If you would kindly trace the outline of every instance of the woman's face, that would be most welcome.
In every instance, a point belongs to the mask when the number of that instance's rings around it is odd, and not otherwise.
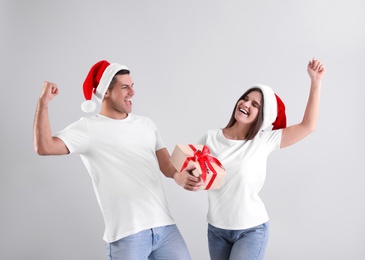
[[[236,119],[238,123],[247,124],[251,124],[255,122],[258,116],[260,109],[262,101],[262,96],[260,92],[256,91],[252,91],[245,96],[243,100],[239,100],[236,107],[235,114],[235,119]]]

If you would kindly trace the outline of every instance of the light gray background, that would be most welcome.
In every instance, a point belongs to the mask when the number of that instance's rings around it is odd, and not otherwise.
[[[365,0],[249,1],[38,1],[2,0],[0,8],[1,58],[1,71],[0,84],[2,121],[1,125],[0,190],[0,259],[55,260],[74,259],[91,260],[106,259],[102,236],[104,225],[87,171],[77,155],[58,157],[40,157],[34,153],[32,141],[32,125],[37,100],[44,80],[56,82],[61,92],[50,105],[51,130],[57,131],[84,115],[79,107],[83,100],[82,83],[91,65],[102,59],[127,65],[131,70],[135,85],[134,112],[151,117],[158,125],[169,151],[178,143],[193,143],[208,129],[222,127],[227,123],[235,101],[251,84],[260,83],[272,86],[285,102],[289,125],[301,121],[309,87],[306,65],[310,58],[317,57],[327,66],[327,74],[323,84],[321,109],[317,131],[295,146],[274,153],[269,157],[267,181],[261,194],[271,218],[271,235],[266,256],[267,260],[306,259],[365,259],[365,220],[364,134]],[[206,192],[202,191],[193,193],[183,190],[170,179],[164,179],[164,185],[172,213],[185,238],[194,260],[208,260],[205,217],[207,208]]]

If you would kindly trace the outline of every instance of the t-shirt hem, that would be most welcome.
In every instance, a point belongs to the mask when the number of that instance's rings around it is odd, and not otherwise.
[[[120,235],[118,235],[113,238],[108,239],[105,235],[103,238],[103,240],[107,243],[112,243],[129,236],[132,235],[136,234],[144,230],[165,226],[174,225],[176,224],[175,221],[170,221],[162,223],[139,228],[128,232],[126,232]]]
[[[265,223],[269,221],[269,218],[265,218],[258,221],[253,222],[248,224],[238,225],[233,225],[231,226],[227,225],[223,225],[215,223],[211,222],[213,221],[208,221],[209,224],[217,228],[229,230],[241,230],[251,228],[257,226],[258,226]]]

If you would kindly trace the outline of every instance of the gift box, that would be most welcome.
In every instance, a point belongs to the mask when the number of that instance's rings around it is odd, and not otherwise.
[[[190,173],[196,177],[200,177],[204,180],[204,185],[199,188],[203,190],[219,189],[224,179],[226,172],[219,160],[212,156],[209,149],[206,145],[195,145],[190,144],[186,145],[176,145],[174,150],[170,158],[170,161],[176,169],[179,172],[183,171],[186,167],[192,164],[197,168]]]

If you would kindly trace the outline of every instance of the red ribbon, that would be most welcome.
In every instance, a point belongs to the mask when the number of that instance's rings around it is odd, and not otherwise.
[[[208,168],[210,169],[210,170],[213,174],[208,184],[207,186],[206,184],[205,190],[209,189],[213,183],[215,179],[217,174],[214,168],[211,164],[211,162],[215,163],[220,167],[224,170],[224,168],[218,159],[210,155],[210,151],[208,147],[204,145],[202,150],[197,150],[193,145],[189,144],[189,147],[194,151],[194,155],[190,157],[187,157],[182,167],[181,168],[180,172],[186,168],[189,162],[189,161],[198,162],[199,162],[202,172],[202,178],[204,182],[206,181]]]

